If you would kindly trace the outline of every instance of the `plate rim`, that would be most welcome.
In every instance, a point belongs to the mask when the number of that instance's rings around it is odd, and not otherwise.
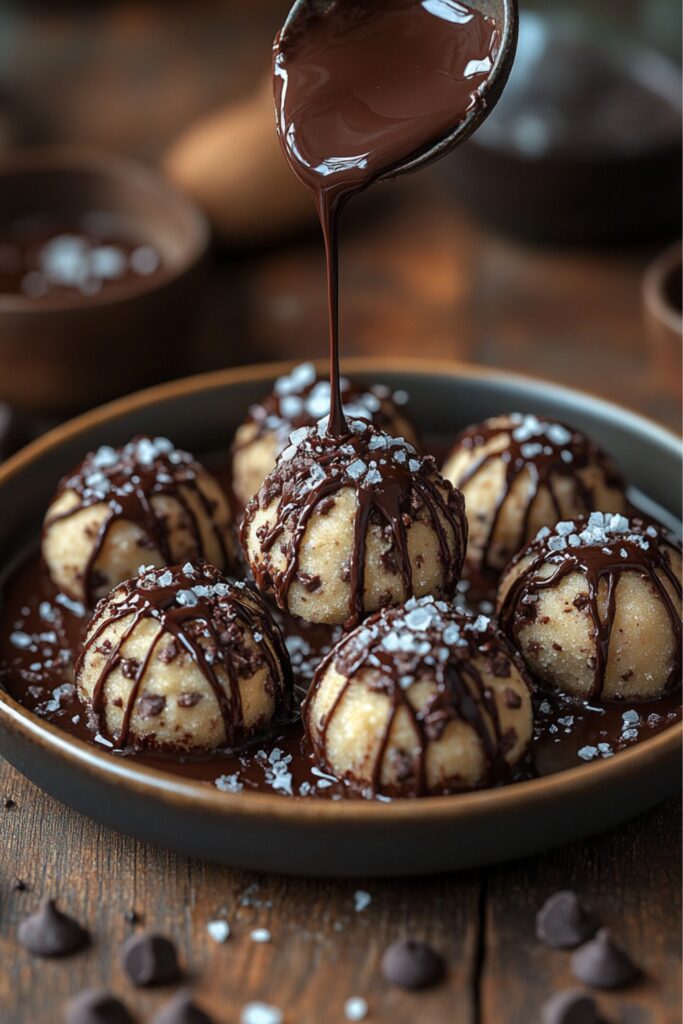
[[[0,689],[0,722],[35,746],[41,746],[107,785],[122,783],[144,796],[227,817],[287,819],[290,824],[350,825],[374,823],[378,828],[398,822],[448,822],[506,812],[521,801],[526,807],[546,800],[548,792],[569,790],[575,797],[606,784],[623,773],[628,775],[632,764],[638,763],[645,768],[676,754],[683,746],[683,722],[672,725],[659,734],[609,758],[577,766],[555,774],[495,788],[418,800],[406,798],[389,802],[357,800],[324,801],[248,791],[226,793],[206,782],[188,780],[167,771],[120,758],[64,732],[57,726],[38,718],[6,692]],[[0,466],[0,489],[37,459],[87,431],[125,415],[209,389],[272,380],[303,360],[298,359],[217,370],[161,384],[109,402],[60,425],[25,447]],[[453,378],[503,380],[550,397],[582,398],[611,418],[622,418],[626,412],[633,425],[680,457],[680,439],[669,429],[616,403],[584,391],[518,373],[444,359],[359,357],[344,361],[344,372],[355,374],[394,372],[425,376],[444,375]],[[322,367],[326,361],[311,360]]]

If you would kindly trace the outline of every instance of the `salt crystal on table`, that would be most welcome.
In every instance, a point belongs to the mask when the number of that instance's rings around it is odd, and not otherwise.
[[[258,928],[252,930],[250,934],[250,939],[254,942],[260,944],[270,943],[272,937],[270,931],[265,928]]]
[[[230,927],[227,921],[223,920],[215,920],[208,923],[206,927],[208,933],[212,940],[218,944],[224,944],[231,935]]]
[[[282,1011],[278,1008],[262,1002],[251,1002],[243,1008],[240,1018],[240,1024],[283,1024],[284,1018]]]
[[[354,894],[354,906],[357,913],[364,911],[372,902],[372,897],[366,890],[357,890]]]
[[[344,1005],[344,1013],[347,1020],[355,1022],[363,1021],[366,1017],[368,1013],[368,1005],[365,999],[358,997],[352,997],[347,999]]]

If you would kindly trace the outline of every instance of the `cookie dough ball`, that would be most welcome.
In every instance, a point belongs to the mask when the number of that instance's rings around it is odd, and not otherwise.
[[[664,530],[624,516],[594,512],[586,519],[558,523],[553,530],[542,529],[535,540],[514,559],[502,578],[499,591],[500,624],[520,650],[530,670],[548,687],[592,702],[647,701],[660,697],[680,684],[681,596],[681,548]]]
[[[302,428],[292,434],[274,469],[246,509],[240,533],[245,554],[260,589],[274,594],[280,607],[309,622],[354,625],[369,612],[429,593],[452,596],[461,573],[467,533],[462,496],[438,474],[433,458],[418,456],[414,448],[402,439],[393,438],[362,421],[350,421],[350,432],[340,438],[328,435],[326,419],[315,428]]]
[[[587,514],[597,508],[617,513],[625,512],[624,485],[614,465],[600,448],[579,432],[558,423],[535,416],[516,413],[491,419],[469,428],[460,435],[443,469],[443,473],[465,496],[470,535],[466,564],[474,575],[497,577],[513,556],[544,526],[552,526],[560,520]]]
[[[231,508],[217,480],[188,453],[177,450],[166,438],[139,437],[118,450],[107,445],[88,455],[78,468],[62,480],[47,513],[43,531],[42,554],[54,584],[67,594],[90,608],[119,582],[134,576],[141,565],[162,566],[202,558],[225,571],[234,563],[234,545]]]
[[[182,567],[147,568],[137,577],[118,585],[96,608],[77,666],[76,681],[80,698],[90,709],[94,727],[117,748],[148,747],[184,752],[198,752],[238,746],[282,719],[289,707],[292,686],[290,665],[282,636],[261,598],[243,583],[231,583],[212,566],[187,564]]]
[[[362,789],[391,796],[409,796],[455,792],[489,785],[508,776],[527,751],[533,731],[531,689],[520,658],[489,618],[458,612],[442,601],[428,597],[410,600],[403,608],[384,610],[342,639],[319,668],[304,706],[304,727],[315,754],[328,771]]]
[[[287,446],[289,435],[296,429],[313,426],[330,412],[330,382],[318,376],[313,363],[303,363],[276,381],[272,392],[256,405],[252,406],[244,423],[238,428],[232,450],[233,492],[243,507],[256,494],[267,475],[273,470],[278,454]],[[382,384],[365,386],[342,377],[341,384],[344,409],[348,417],[366,420],[390,435],[405,438],[413,445],[417,444],[416,430],[402,409],[408,398],[405,392],[392,392]]]

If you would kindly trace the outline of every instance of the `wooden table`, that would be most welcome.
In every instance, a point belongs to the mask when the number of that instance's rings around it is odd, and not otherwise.
[[[234,1024],[244,1003],[259,998],[284,1008],[288,1024],[326,1024],[344,1020],[343,1003],[354,994],[368,999],[372,1024],[535,1024],[542,1001],[558,986],[570,984],[567,955],[546,950],[534,941],[534,912],[550,891],[572,886],[593,905],[645,972],[643,981],[623,994],[599,998],[607,1020],[627,1024],[675,1024],[680,1018],[680,802],[672,801],[610,833],[517,863],[452,875],[408,881],[328,882],[259,877],[173,856],[101,828],[42,794],[8,767],[0,763],[0,791],[16,803],[0,812],[0,1021],[4,1024],[58,1024],[62,1000],[87,985],[113,988],[144,1020],[166,995],[133,992],[121,973],[118,946],[133,929],[124,916],[133,908],[148,926],[177,940],[191,981],[219,1024]],[[380,204],[366,196],[349,219],[343,250],[343,327],[346,353],[402,354],[464,358],[589,388],[676,427],[679,407],[650,359],[641,324],[639,281],[651,250],[619,252],[543,251],[500,239],[471,222],[448,189],[448,175],[441,173],[385,189]],[[171,5],[121,3],[22,15],[14,11],[5,68],[24,118],[19,124],[24,137],[102,140],[142,156],[153,156],[183,121],[240,91],[258,72],[279,4],[256,4],[248,17],[221,4]],[[272,357],[320,355],[325,351],[321,250],[315,235],[264,253],[215,256],[197,334],[195,369]],[[43,895],[51,895],[90,927],[94,941],[89,951],[62,962],[38,963],[14,941],[17,923]],[[378,977],[377,961],[389,941],[406,934],[429,940],[448,958],[449,976],[440,988],[417,996],[389,989]],[[224,911],[233,929],[231,940],[219,947],[207,936],[206,923]],[[269,927],[273,942],[258,946],[248,938],[255,926]],[[354,910],[354,892],[367,889],[373,900],[361,913]],[[17,877],[28,883],[26,892],[14,889]],[[120,101],[101,110],[113,91]]]

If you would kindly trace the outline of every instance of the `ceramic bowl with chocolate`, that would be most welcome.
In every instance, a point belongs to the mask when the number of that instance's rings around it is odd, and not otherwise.
[[[0,742],[4,754],[44,788],[114,826],[194,854],[265,869],[318,874],[388,873],[435,870],[515,856],[617,821],[670,793],[680,736],[681,547],[676,535],[675,443],[665,432],[597,400],[532,382],[429,367],[387,371],[360,360],[343,384],[344,431],[329,431],[330,391],[314,366],[254,370],[249,380],[226,371],[210,382],[183,382],[159,396],[132,398],[122,409],[98,411],[36,443],[0,470],[0,543],[5,565],[0,622]]]

